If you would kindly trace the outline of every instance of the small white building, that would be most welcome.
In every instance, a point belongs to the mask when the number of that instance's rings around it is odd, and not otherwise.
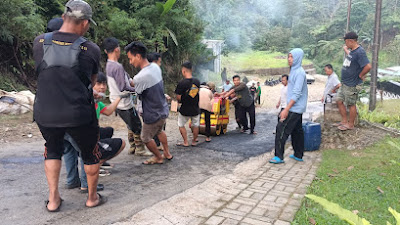
[[[221,55],[223,46],[225,41],[221,40],[212,40],[207,39],[203,40],[203,43],[206,44],[207,48],[212,49],[213,55],[215,58],[213,61],[212,68],[210,68],[212,71],[216,73],[220,73],[222,70],[221,66],[222,62]]]

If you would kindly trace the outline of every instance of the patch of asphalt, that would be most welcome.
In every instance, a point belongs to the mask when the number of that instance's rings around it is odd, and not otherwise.
[[[100,183],[105,184],[105,190],[101,193],[109,198],[108,202],[99,208],[86,209],[84,205],[87,195],[79,193],[78,189],[68,190],[64,188],[66,173],[63,167],[61,171],[60,182],[60,190],[64,201],[60,212],[51,214],[45,211],[44,202],[47,197],[47,185],[41,158],[43,150],[43,141],[28,143],[10,144],[5,146],[0,155],[0,186],[7,187],[0,190],[0,211],[3,216],[2,223],[9,224],[108,224],[128,219],[138,212],[195,186],[214,176],[222,176],[232,173],[236,165],[252,156],[256,156],[271,150],[274,136],[272,132],[275,127],[276,115],[261,113],[257,115],[257,135],[242,134],[237,131],[231,131],[227,134],[219,137],[214,137],[211,143],[201,143],[196,147],[187,148],[173,146],[177,138],[169,139],[170,147],[175,159],[167,161],[162,165],[145,166],[141,164],[145,157],[128,156],[126,150],[110,162],[117,165],[111,171],[111,176],[100,177]],[[114,136],[126,139],[126,132],[118,131]],[[178,132],[175,126],[167,126],[167,133]],[[233,122],[230,127],[235,126]],[[201,142],[205,140],[200,137]]]

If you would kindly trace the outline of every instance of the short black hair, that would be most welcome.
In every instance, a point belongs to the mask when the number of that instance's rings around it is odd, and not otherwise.
[[[289,76],[288,74],[284,74],[280,77],[284,78],[282,77],[286,77],[287,80]]]
[[[199,85],[202,85],[207,86],[207,83],[205,82],[203,82]]]
[[[104,48],[107,52],[108,53],[112,53],[118,46],[119,48],[119,43],[118,39],[117,39],[113,37],[108,37],[110,38],[106,38],[103,42],[103,46]]]
[[[182,66],[182,67],[187,69],[192,70],[192,63],[188,61],[187,61],[183,63]]]
[[[133,41],[125,47],[125,51],[128,53],[129,52],[135,56],[135,55],[140,54],[143,59],[147,59],[147,51],[148,51],[145,45],[141,42],[137,41]]]
[[[324,66],[327,67],[329,69],[333,70],[333,66],[331,64],[328,64]]]
[[[101,83],[107,83],[107,79],[106,75],[102,72],[98,72],[96,82]]]
[[[235,75],[232,77],[232,81],[233,80],[236,78],[237,78],[241,79],[239,75]]]
[[[149,53],[147,56],[148,61],[150,62],[154,62],[159,60],[160,57],[161,59],[161,54],[156,52],[152,53]]]
[[[60,17],[56,18],[54,18],[49,21],[47,25],[47,32],[52,32],[60,29],[63,24],[63,19]]]

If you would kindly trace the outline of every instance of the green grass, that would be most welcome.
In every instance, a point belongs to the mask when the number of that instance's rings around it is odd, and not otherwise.
[[[237,71],[257,69],[274,68],[287,67],[288,65],[287,58],[287,54],[280,53],[276,52],[273,53],[264,51],[250,51],[242,53],[229,53],[228,56],[222,56],[222,66],[225,67],[230,71]],[[309,64],[312,62],[307,59],[303,59],[303,64]]]
[[[372,112],[370,112],[367,105],[360,104],[358,107],[359,111],[359,115],[362,120],[365,120],[374,123],[380,123],[386,126],[386,127],[395,128],[400,130],[400,100],[398,99],[394,99],[392,100],[385,100],[382,102],[378,101],[376,107],[376,109]]]
[[[371,224],[384,224],[388,221],[395,225],[394,219],[388,210],[391,207],[400,212],[400,206],[399,202],[400,198],[400,157],[399,153],[400,149],[400,139],[396,139],[388,137],[368,148],[363,150],[352,151],[346,150],[324,150],[323,157],[321,165],[317,173],[317,178],[309,188],[307,193],[316,195],[338,204],[344,208],[351,211],[355,210],[359,211],[358,215],[371,222]],[[335,216],[327,212],[318,204],[308,199],[305,199],[292,224],[297,224],[301,225],[310,224],[309,219],[312,218],[319,224],[326,224],[344,225],[348,223],[341,221]],[[382,193],[377,190],[378,187],[385,192]],[[347,169],[353,167],[353,169]]]

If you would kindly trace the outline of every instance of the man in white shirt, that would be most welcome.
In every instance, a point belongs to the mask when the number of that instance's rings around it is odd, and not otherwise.
[[[281,81],[282,85],[283,85],[281,89],[281,96],[276,106],[277,110],[279,107],[281,110],[282,111],[285,107],[286,109],[287,103],[287,90],[288,80],[288,76],[289,75],[285,74],[283,76],[282,74]]]
[[[341,84],[336,74],[333,70],[333,68],[331,64],[327,64],[324,68],[325,72],[328,76],[323,96],[321,100],[322,103],[325,104],[328,102],[332,102],[333,97],[335,96],[338,89],[340,88]]]
[[[225,92],[229,91],[232,87],[234,85],[230,84],[230,80],[227,79],[225,84],[223,86],[223,90],[221,91]]]

